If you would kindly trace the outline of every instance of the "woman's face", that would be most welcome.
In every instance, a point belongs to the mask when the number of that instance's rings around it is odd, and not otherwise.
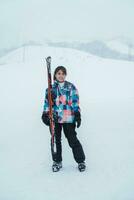
[[[66,77],[66,75],[61,71],[63,70],[59,70],[55,75],[57,81],[62,82],[64,82]]]

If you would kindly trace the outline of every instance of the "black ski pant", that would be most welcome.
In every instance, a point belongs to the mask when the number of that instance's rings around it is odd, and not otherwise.
[[[69,146],[72,148],[72,151],[75,161],[78,163],[85,161],[85,156],[82,146],[77,137],[77,134],[75,130],[75,124],[73,123],[67,123],[59,124],[61,123],[56,123],[55,126],[55,133],[56,149],[56,153],[53,153],[53,152],[51,148],[52,157],[53,161],[59,162],[62,161],[62,150],[61,137],[62,127],[64,132],[66,138],[67,138]]]

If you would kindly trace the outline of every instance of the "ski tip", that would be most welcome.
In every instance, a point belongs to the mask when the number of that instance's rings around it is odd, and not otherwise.
[[[51,56],[48,56],[46,59],[47,62],[51,62]]]

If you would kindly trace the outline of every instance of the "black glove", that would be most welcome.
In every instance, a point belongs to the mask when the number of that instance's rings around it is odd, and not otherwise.
[[[49,113],[43,112],[42,116],[42,120],[45,125],[50,126],[50,122]],[[53,119],[55,123],[58,123],[58,117],[57,113],[54,113],[53,115]]]
[[[45,125],[50,126],[50,123],[49,114],[45,112],[43,112],[42,115],[42,120]]]
[[[75,112],[74,113],[74,120],[77,125],[77,128],[79,128],[81,124],[81,115],[79,111]]]

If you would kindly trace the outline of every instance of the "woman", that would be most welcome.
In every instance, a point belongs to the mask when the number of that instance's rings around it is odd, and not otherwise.
[[[63,130],[66,138],[67,138],[69,145],[72,149],[73,155],[75,160],[78,164],[78,168],[80,171],[84,171],[86,167],[85,162],[85,155],[81,144],[77,138],[77,134],[75,130],[77,124],[77,128],[79,128],[81,124],[81,117],[79,103],[79,97],[78,92],[75,86],[71,83],[65,80],[66,78],[67,73],[66,68],[62,66],[58,66],[55,70],[54,75],[54,83],[52,87],[53,109],[55,125],[55,129],[56,149],[57,149],[56,154],[52,153],[53,165],[52,167],[53,171],[59,171],[62,166],[62,153],[61,136],[62,128]],[[44,110],[42,115],[42,119],[44,123],[48,126],[50,125],[49,116],[49,110],[48,95],[48,91],[46,88],[46,93],[44,103]]]

